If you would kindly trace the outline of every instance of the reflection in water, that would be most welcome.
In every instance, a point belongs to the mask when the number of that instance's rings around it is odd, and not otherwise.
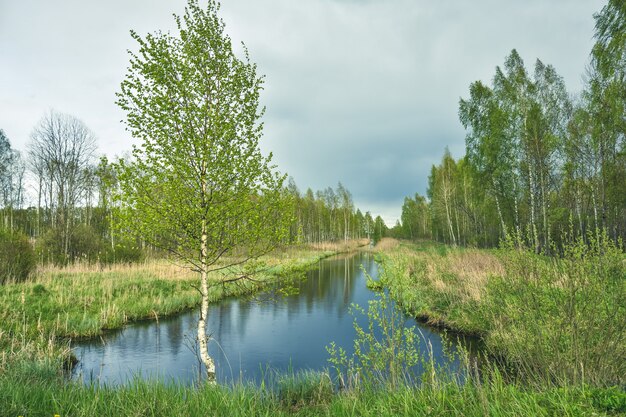
[[[241,379],[260,381],[268,368],[279,371],[307,369],[321,369],[328,366],[328,356],[325,347],[333,341],[351,354],[354,336],[353,317],[349,312],[352,302],[367,308],[367,301],[375,298],[376,294],[366,289],[366,273],[373,277],[377,276],[377,266],[369,253],[359,253],[353,256],[334,257],[321,261],[317,269],[309,271],[306,278],[297,284],[298,292],[277,300],[271,292],[249,299],[227,299],[211,306],[208,318],[208,330],[214,340],[210,345],[210,352],[216,363],[218,382],[227,382]],[[122,383],[132,377],[155,378],[191,383],[198,379],[200,365],[194,350],[198,311],[194,311],[168,318],[163,318],[158,322],[145,322],[131,325],[102,339],[78,343],[73,350],[80,361],[72,377],[90,381],[98,381],[110,384]],[[434,358],[442,362],[442,338],[425,327],[420,327],[424,340],[432,345]],[[365,326],[365,317],[356,317],[361,326]],[[408,320],[407,324],[414,325],[414,320]]]

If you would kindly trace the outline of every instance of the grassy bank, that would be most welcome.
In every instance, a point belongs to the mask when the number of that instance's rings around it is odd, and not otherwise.
[[[139,264],[127,265],[117,265],[101,268],[97,265],[73,265],[63,268],[41,267],[28,282],[12,283],[0,286],[0,334],[0,367],[15,358],[58,361],[69,354],[67,341],[71,338],[83,338],[97,336],[108,330],[121,328],[128,323],[139,320],[149,320],[177,313],[198,305],[201,299],[196,289],[198,277],[195,273],[165,260],[150,260]],[[351,242],[350,244],[294,247],[282,249],[260,259],[249,267],[256,271],[252,280],[244,280],[226,285],[219,284],[219,276],[214,276],[210,291],[211,300],[216,301],[225,297],[250,294],[286,278],[297,277],[321,259],[338,252],[351,250],[363,242]]]
[[[333,389],[327,375],[320,373],[278,377],[275,391],[249,386],[226,387],[205,385],[198,387],[167,385],[157,381],[136,381],[119,388],[87,386],[64,380],[53,366],[14,363],[11,368],[0,374],[0,406],[3,416],[52,416],[58,413],[61,417],[122,416],[146,416],[183,417],[212,415],[251,416],[484,416],[609,416],[626,412],[626,395],[617,389],[605,390],[580,387],[533,390],[516,385],[506,384],[498,377],[484,378],[479,382],[472,378],[464,385],[442,381],[433,381],[418,388],[404,386],[374,390],[363,389],[337,393]]]
[[[199,304],[200,299],[197,287],[198,275],[192,271],[165,260],[151,260],[139,264],[127,265],[116,265],[100,268],[96,265],[75,265],[64,268],[41,267],[33,279],[27,282],[0,286],[0,304],[13,307],[0,311],[0,331],[19,333],[25,328],[27,337],[37,336],[40,332],[53,333],[58,337],[92,337],[110,329],[117,329],[129,322],[169,315],[191,308]],[[340,248],[320,250],[309,247],[283,249],[260,259],[254,263],[255,273],[252,280],[244,280],[234,285],[219,285],[220,276],[213,274],[210,297],[213,302],[226,297],[251,293],[280,278],[306,269],[320,260],[337,252]]]
[[[607,240],[600,238],[588,244],[576,242],[564,248],[561,257],[546,257],[508,244],[497,250],[452,248],[430,242],[388,245],[381,253],[388,277],[383,284],[407,312],[430,323],[481,336],[492,355],[501,359],[503,364],[526,382],[560,385],[583,384],[589,383],[597,386],[624,385],[626,380],[626,263],[622,250]]]
[[[36,288],[41,285],[52,299],[83,290],[77,286],[91,286],[92,296],[109,294],[108,303],[117,305],[128,317],[149,318],[166,314],[162,306],[179,296],[183,306],[187,291],[193,306],[195,276],[170,264],[153,262],[137,266],[100,271],[72,269],[42,271],[35,281],[0,289],[13,295],[1,300],[15,304],[15,311],[5,313],[0,333],[4,341],[0,363],[0,415],[13,416],[201,416],[205,415],[266,416],[298,415],[303,416],[605,416],[626,415],[626,394],[622,387],[607,387],[615,382],[623,384],[621,377],[623,346],[612,343],[623,336],[623,292],[624,254],[609,247],[584,252],[583,262],[574,261],[575,253],[556,261],[510,248],[494,251],[454,249],[432,243],[410,244],[384,239],[376,248],[383,263],[383,283],[407,310],[431,322],[482,335],[490,348],[506,354],[507,363],[533,373],[538,366],[548,366],[534,380],[502,378],[497,367],[488,365],[479,372],[469,364],[462,384],[443,373],[425,374],[420,385],[359,383],[339,392],[326,372],[312,372],[296,375],[273,375],[274,382],[262,387],[243,386],[229,387],[202,385],[197,387],[138,380],[121,387],[87,386],[65,379],[61,370],[62,346],[55,335],[72,336],[59,321],[38,319],[33,305],[53,305],[31,302],[46,292]],[[317,248],[288,249],[272,255],[255,266],[263,271],[265,283],[290,276],[342,248]],[[140,297],[155,303],[134,317],[124,307]],[[88,307],[62,297],[70,316],[78,320]],[[573,373],[569,363],[574,352],[583,363],[584,379]],[[92,316],[104,318],[107,303],[94,300],[101,307]],[[575,325],[580,339],[574,345],[568,325]],[[582,340],[588,341],[593,337],[600,339],[587,347],[580,347]],[[387,350],[383,350],[366,353],[376,359]],[[597,370],[588,370],[588,361],[596,361]],[[566,372],[553,372],[556,363]],[[255,289],[242,287],[231,291],[251,291]],[[585,319],[587,313],[599,314],[592,319]],[[229,294],[216,292],[216,299]],[[596,327],[600,319],[605,327]],[[556,333],[556,326],[566,327]]]

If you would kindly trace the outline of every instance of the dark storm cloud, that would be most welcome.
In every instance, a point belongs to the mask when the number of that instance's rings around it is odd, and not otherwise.
[[[455,158],[464,154],[464,132],[457,119],[458,99],[467,95],[470,82],[480,79],[488,82],[511,49],[516,47],[530,68],[537,57],[555,66],[573,92],[581,89],[580,79],[592,44],[593,26],[592,13],[599,10],[605,2],[598,0],[516,1],[488,0],[472,1],[384,0],[226,0],[221,12],[234,44],[245,41],[252,58],[266,79],[263,101],[267,108],[262,149],[273,152],[280,169],[292,175],[301,189],[319,189],[342,182],[353,194],[358,207],[380,214],[391,224],[399,215],[403,196],[426,192],[427,176],[433,163],[438,163],[447,145]],[[128,60],[126,49],[135,47],[127,32],[132,29],[142,32],[173,29],[172,12],[182,13],[185,1],[147,0],[95,2],[68,0],[61,2],[0,0],[0,101],[0,125],[19,149],[24,149],[31,128],[48,107],[71,113],[83,119],[97,133],[102,151],[112,156],[130,148],[131,139],[119,123],[124,114],[114,105],[114,93],[123,77]]]

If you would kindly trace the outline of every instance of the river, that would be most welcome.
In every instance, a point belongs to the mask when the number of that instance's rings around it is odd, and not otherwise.
[[[210,344],[210,352],[216,363],[218,382],[249,381],[259,383],[273,372],[295,372],[308,369],[321,370],[329,366],[326,348],[332,341],[351,353],[355,334],[353,323],[355,317],[361,326],[366,326],[367,318],[350,312],[353,302],[367,309],[368,301],[377,298],[378,294],[366,288],[366,274],[377,279],[378,267],[371,253],[359,252],[354,254],[337,256],[320,261],[317,267],[308,271],[305,278],[295,284],[296,290],[285,296],[277,296],[275,291],[269,291],[253,297],[227,299],[211,305],[208,318],[208,330],[214,340]],[[194,350],[197,329],[198,309],[178,315],[129,325],[121,330],[109,333],[100,338],[76,342],[72,348],[79,362],[72,372],[72,378],[87,383],[98,382],[116,386],[134,378],[158,378],[167,382],[176,381],[187,385],[197,381],[201,365]],[[442,334],[407,317],[405,325],[416,326],[421,340],[420,347],[431,346],[433,359],[440,364],[447,363],[452,370],[458,367],[458,363],[444,355]],[[458,342],[452,341],[451,351],[455,350]]]

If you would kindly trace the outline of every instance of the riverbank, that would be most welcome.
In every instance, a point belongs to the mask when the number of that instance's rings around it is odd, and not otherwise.
[[[196,387],[167,384],[157,381],[136,381],[121,387],[89,386],[65,381],[54,369],[39,365],[15,369],[0,374],[0,405],[3,416],[36,416],[87,417],[98,416],[133,417],[137,416],[190,417],[212,415],[245,416],[408,416],[477,416],[610,416],[623,415],[626,400],[623,393],[616,389],[605,390],[585,388],[552,388],[540,391],[504,383],[498,378],[483,379],[479,384],[471,380],[463,385],[442,381],[435,384],[425,384],[419,388],[403,386],[376,390],[358,390],[336,393],[325,374],[311,373],[299,376],[283,376],[278,383],[278,389],[273,391],[258,387],[246,386],[227,387],[207,385]]]
[[[28,282],[0,285],[0,305],[8,307],[0,310],[0,371],[6,362],[18,357],[58,362],[67,360],[69,352],[69,339],[96,337],[110,330],[118,329],[132,322],[142,320],[155,320],[199,306],[200,296],[196,289],[198,277],[194,272],[165,260],[154,260],[128,265],[114,265],[102,268],[97,265],[71,265],[64,268],[42,267]],[[353,250],[365,243],[359,240],[347,243],[301,246],[280,249],[255,261],[245,273],[254,271],[253,278],[228,285],[220,285],[218,276],[213,275],[210,296],[212,302],[228,297],[253,293],[277,282],[298,276],[324,258],[338,253]]]
[[[0,337],[14,341],[12,346],[4,346],[0,360],[0,409],[5,415],[118,416],[152,415],[158,416],[240,415],[245,416],[271,415],[372,416],[402,415],[411,416],[482,416],[486,415],[555,416],[612,416],[626,414],[626,394],[622,388],[607,388],[590,378],[576,383],[504,380],[496,367],[487,367],[479,372],[469,363],[464,382],[452,381],[443,374],[430,374],[418,387],[399,384],[369,388],[365,384],[338,392],[326,372],[275,376],[275,388],[243,386],[227,387],[202,385],[197,387],[138,380],[120,387],[88,386],[67,380],[60,371],[57,351],[64,343],[53,337],[45,340],[45,326],[26,316],[27,308],[19,309],[41,290],[35,290],[36,285],[46,285],[47,281],[29,282],[31,292],[22,298],[19,292],[11,300],[18,310],[12,314],[19,321],[9,330],[0,330]],[[410,244],[386,240],[375,248],[385,270],[385,285],[404,307],[420,311],[432,322],[435,315],[447,326],[480,333],[487,341],[492,334],[508,331],[515,343],[521,335],[528,335],[528,329],[520,328],[513,313],[520,314],[520,302],[530,299],[527,287],[510,285],[523,279],[514,273],[519,267],[532,276],[537,299],[543,299],[546,282],[539,279],[540,268],[554,268],[549,259],[532,257],[506,249],[498,251],[482,251],[471,249],[454,249],[431,243]],[[291,275],[287,265],[298,268],[314,261],[311,256],[328,256],[334,252],[310,248],[303,251],[290,249],[264,261],[263,268],[268,273]],[[619,253],[620,264],[604,257],[615,252],[605,247],[600,261],[591,253],[585,253],[585,263],[578,276],[600,277],[600,271],[605,271],[604,280],[618,279],[623,267],[623,255]],[[158,278],[144,271],[150,278],[135,284],[151,283],[152,292],[169,282],[188,282],[177,272],[169,276],[163,271]],[[560,280],[569,275],[573,266],[558,264]],[[505,317],[517,327],[508,328],[495,326],[499,317]],[[619,301],[619,280],[611,284],[614,294],[611,303]],[[569,288],[566,281],[556,281],[551,288]],[[20,333],[20,325],[35,327],[32,336],[26,331]],[[68,274],[96,273],[96,271],[64,271]],[[527,301],[522,305],[532,313],[532,304]],[[172,293],[162,291],[161,297],[165,300]],[[553,311],[548,309],[541,318],[547,318]],[[109,277],[108,281],[123,281]],[[145,289],[136,288],[136,294]]]
[[[398,243],[380,251],[382,262],[389,278],[378,284],[389,289],[391,295],[407,313],[430,324],[481,337],[492,357],[526,383],[563,386],[589,383],[598,386],[624,385],[626,381],[626,330],[624,326],[626,319],[626,264],[622,250],[607,239],[600,238],[587,243],[575,242],[564,248],[562,257],[546,257],[508,244],[497,250],[454,248],[432,242]]]

